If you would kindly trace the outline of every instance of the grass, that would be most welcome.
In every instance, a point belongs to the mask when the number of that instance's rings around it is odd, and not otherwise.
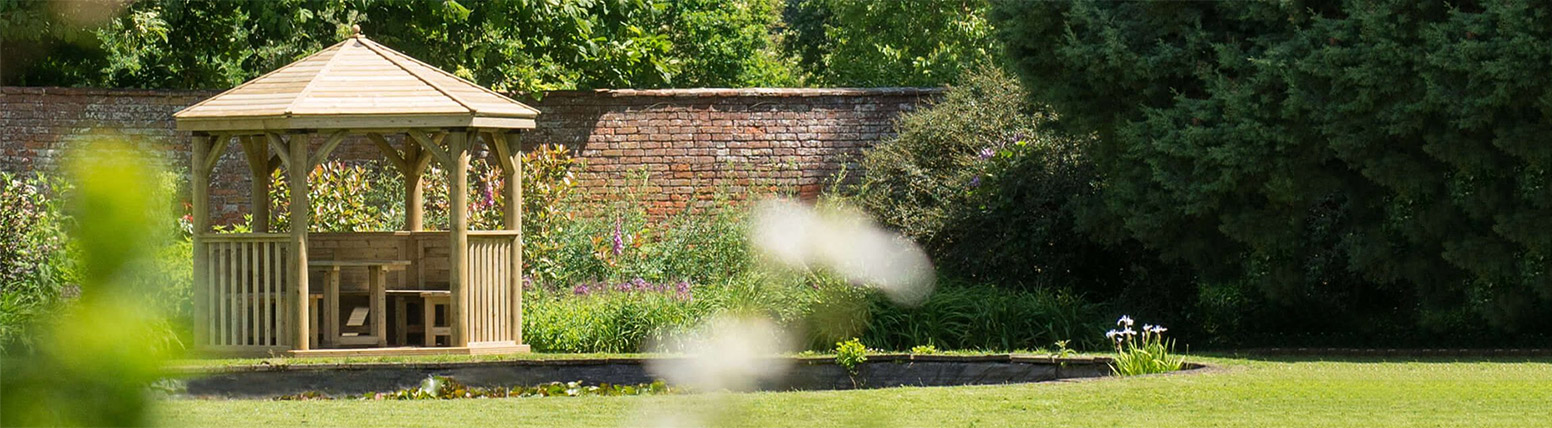
[[[163,402],[158,410],[165,426],[220,426],[235,423],[251,426],[631,426],[649,425],[644,415],[722,414],[711,423],[716,426],[959,426],[972,427],[1071,426],[1094,427],[1137,426],[1205,427],[1372,426],[1461,426],[1490,427],[1539,426],[1552,418],[1552,359],[1310,359],[1191,358],[1215,366],[1203,372],[1016,385],[802,392],[616,397],[485,399],[434,401],[329,401],[295,402],[227,400],[182,400]],[[681,418],[672,426],[689,423]]]

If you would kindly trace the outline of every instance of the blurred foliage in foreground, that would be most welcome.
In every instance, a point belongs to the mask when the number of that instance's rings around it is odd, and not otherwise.
[[[168,342],[165,313],[155,299],[159,266],[153,256],[169,236],[157,226],[158,220],[170,217],[168,195],[158,193],[158,173],[144,166],[152,163],[129,155],[95,158],[75,157],[67,170],[75,186],[66,204],[72,218],[68,234],[78,263],[74,273],[80,285],[79,297],[46,316],[48,320],[29,325],[33,347],[7,347],[0,368],[0,423],[9,426],[137,426],[150,424],[148,386],[161,375],[161,362],[181,346]],[[109,152],[126,153],[126,148]]]

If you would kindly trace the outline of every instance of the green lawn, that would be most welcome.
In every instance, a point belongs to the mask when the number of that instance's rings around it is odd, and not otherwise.
[[[1545,426],[1552,421],[1552,359],[1422,359],[1418,360],[1193,358],[1215,366],[1202,372],[1019,385],[939,388],[895,388],[878,390],[616,397],[484,399],[433,401],[319,401],[307,402],[188,400],[164,402],[160,410],[166,425],[225,426],[527,426],[643,426],[664,415],[680,415],[669,426],[685,425],[684,415],[719,414],[713,421],[716,426],[923,426],[1011,426],[1165,426],[1174,427],[1229,426],[1264,428],[1294,426]]]

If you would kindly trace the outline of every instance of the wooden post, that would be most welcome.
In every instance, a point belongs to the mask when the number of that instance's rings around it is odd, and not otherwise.
[[[369,308],[373,333],[376,337],[376,347],[386,347],[388,343],[387,339],[385,290],[386,284],[386,272],[383,266],[375,265],[369,267]]]
[[[269,146],[263,141],[256,139],[258,137],[242,137],[242,144],[248,162],[251,178],[250,212],[252,217],[252,232],[257,233],[269,233],[270,206],[268,196],[270,180],[269,153]]]
[[[322,347],[329,348],[337,347],[340,334],[339,330],[340,320],[339,294],[341,270],[341,266],[330,266],[325,272],[325,289],[319,309],[319,317],[322,321],[318,331],[324,338],[320,341]]]
[[[205,346],[210,345],[208,334],[211,323],[209,315],[208,294],[209,280],[208,259],[202,236],[208,229],[208,202],[209,196],[208,191],[210,171],[204,167],[206,157],[219,137],[215,136],[195,135],[192,141],[192,162],[190,170],[191,187],[191,221],[192,225],[194,318],[193,334],[195,346]]]
[[[417,144],[410,141],[409,137],[406,137],[404,143],[404,158],[408,167],[403,173],[405,189],[405,214],[404,231],[419,231],[424,230],[423,223],[424,198],[423,181],[423,175],[431,160],[431,155],[427,153]]]
[[[309,170],[308,146],[309,134],[291,136],[289,143],[289,155],[291,160],[287,172],[291,198],[290,205],[290,238],[292,259],[288,273],[295,290],[295,314],[294,323],[296,331],[294,346],[299,350],[309,350],[312,333],[310,327],[309,294],[307,255],[307,241],[310,224],[310,207],[308,178]],[[269,134],[271,140],[280,140],[279,134]]]
[[[510,334],[515,344],[523,344],[523,266],[522,262],[523,240],[522,228],[523,188],[523,156],[520,136],[516,132],[504,134],[504,141],[492,140],[492,145],[497,146],[498,156],[506,158],[501,162],[506,183],[506,206],[503,222],[507,230],[516,231],[510,256],[510,330]],[[504,144],[505,150],[499,149]]]
[[[451,131],[447,137],[448,153],[450,160],[448,184],[449,188],[449,233],[451,244],[449,251],[451,300],[448,306],[447,317],[451,335],[450,346],[457,347],[465,347],[468,343],[468,333],[466,312],[469,297],[467,288],[469,276],[468,256],[467,191],[467,175],[470,158],[468,147],[468,133],[463,128]]]

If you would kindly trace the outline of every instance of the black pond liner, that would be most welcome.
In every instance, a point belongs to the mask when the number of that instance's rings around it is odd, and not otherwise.
[[[266,365],[211,368],[185,368],[176,371],[176,376],[185,379],[187,397],[260,398],[319,391],[334,396],[359,395],[370,392],[390,392],[418,386],[428,376],[445,376],[469,386],[496,387],[579,381],[589,385],[604,383],[628,385],[650,383],[657,380],[644,365],[650,358],[605,358],[595,359],[521,360],[470,362],[318,364],[310,365]],[[758,385],[759,390],[831,390],[909,386],[943,386],[1023,383],[1110,376],[1109,358],[1062,358],[1010,355],[957,356],[891,354],[868,356],[868,361],[860,365],[855,380],[831,358],[817,357],[787,358],[791,368],[779,379]],[[1187,369],[1202,367],[1188,362]]]

